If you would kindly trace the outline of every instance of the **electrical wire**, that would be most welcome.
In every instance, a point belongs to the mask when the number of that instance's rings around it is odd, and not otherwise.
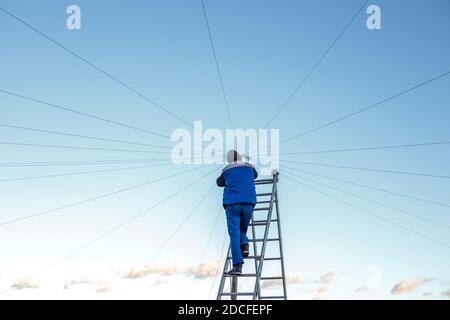
[[[366,5],[368,2],[368,0],[365,0],[354,15],[351,18],[337,36],[327,48],[323,54],[320,57],[309,71],[284,102],[276,111],[264,128],[270,127],[269,126],[282,111],[305,83],[331,50],[338,41],[350,26]]]
[[[174,174],[155,179],[128,187],[119,189],[111,192],[106,193],[86,199],[74,202],[54,208],[39,212],[34,214],[28,215],[13,219],[0,222],[0,227],[12,224],[17,222],[22,221],[56,212],[65,209],[97,200],[121,193],[125,192],[139,188],[174,177],[201,169],[206,168],[204,166],[191,169],[187,170]]]
[[[293,181],[303,186],[316,192],[331,198],[337,201],[364,213],[384,222],[394,226],[408,232],[439,245],[444,247],[450,250],[450,245],[430,237],[414,230],[392,221],[385,218],[372,212],[359,207],[352,204],[346,201],[340,199],[330,194],[303,183],[293,178],[288,175],[284,174],[284,176]]]
[[[193,185],[211,174],[218,169],[214,169],[193,182],[180,189],[179,190],[150,207],[110,229],[104,233],[97,237],[70,253],[48,265],[32,275],[26,278],[26,280],[30,280],[45,272],[59,264],[67,260],[95,243],[105,238],[111,234],[121,229],[128,224],[146,214],[163,203],[169,200]],[[2,295],[9,291],[12,288],[10,287],[4,291],[0,293]]]

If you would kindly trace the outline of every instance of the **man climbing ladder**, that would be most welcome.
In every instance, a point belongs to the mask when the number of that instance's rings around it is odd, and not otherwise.
[[[247,236],[247,229],[253,214],[253,210],[256,202],[255,180],[258,174],[255,168],[250,164],[242,161],[242,156],[235,150],[230,150],[227,154],[227,160],[228,164],[223,170],[221,175],[217,180],[217,186],[224,187],[223,200],[223,205],[226,212],[227,226],[230,239],[233,267],[227,274],[240,276],[242,274],[243,258],[249,256],[249,240]]]

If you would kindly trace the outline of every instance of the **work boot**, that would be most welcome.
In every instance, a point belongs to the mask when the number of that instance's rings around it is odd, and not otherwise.
[[[242,256],[245,258],[249,256],[249,244],[247,243],[242,243],[241,245],[240,243],[241,253],[242,251]]]
[[[233,275],[238,276],[242,275],[242,268],[243,264],[241,263],[239,264],[235,264],[231,270],[226,273],[229,275]]]

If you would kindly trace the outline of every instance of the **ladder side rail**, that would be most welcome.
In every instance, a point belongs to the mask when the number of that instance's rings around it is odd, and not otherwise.
[[[257,274],[260,261],[258,261],[258,252],[257,247],[258,249],[257,242],[253,240],[254,261],[255,267],[255,274]],[[257,185],[272,184],[274,180],[272,179],[260,179],[262,180],[257,180],[255,181],[255,185]],[[253,239],[256,239],[256,229],[254,223],[254,215],[252,214],[251,222],[252,224],[252,235]],[[258,286],[256,297],[259,301],[261,294],[260,289]]]
[[[272,215],[274,201],[277,190],[278,174],[276,174],[275,176],[274,174],[273,182],[271,198],[269,208],[263,242],[260,255],[260,259],[257,272],[256,273],[255,286],[254,291],[253,300],[255,300],[258,292],[259,292],[260,288],[260,281],[264,259],[266,247],[267,247],[267,241],[269,234],[270,223]]]
[[[228,256],[230,255],[231,251],[231,247],[229,246],[228,248],[226,257],[222,274],[221,281],[219,287],[217,298],[217,300],[221,300],[222,296],[221,295],[223,292],[225,284],[225,280],[226,280],[225,274],[229,265],[229,261]]]
[[[231,297],[230,295],[231,300],[237,300],[238,286],[238,277],[230,277],[230,289]]]
[[[255,267],[255,274],[257,273],[259,262],[258,264],[258,259],[257,242],[253,240],[254,261]],[[254,217],[252,213],[251,224],[252,222],[252,238],[255,239],[256,239],[256,229],[254,223]],[[260,290],[258,290],[257,295],[259,298],[260,294]]]
[[[274,183],[273,182],[273,179],[258,179],[260,180],[255,180],[255,185],[270,184]]]
[[[282,234],[280,216],[279,202],[278,195],[278,191],[276,194],[276,200],[275,205],[277,216],[277,222],[278,232],[279,244],[281,269],[282,273],[283,291],[285,299],[286,301],[287,299],[286,276],[285,271],[284,257],[283,246]]]

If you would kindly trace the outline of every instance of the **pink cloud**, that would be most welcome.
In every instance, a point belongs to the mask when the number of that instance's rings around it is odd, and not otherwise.
[[[422,286],[427,283],[433,280],[433,279],[421,277],[415,277],[403,280],[394,285],[395,286],[391,289],[391,293],[395,295],[404,293],[411,292]]]

